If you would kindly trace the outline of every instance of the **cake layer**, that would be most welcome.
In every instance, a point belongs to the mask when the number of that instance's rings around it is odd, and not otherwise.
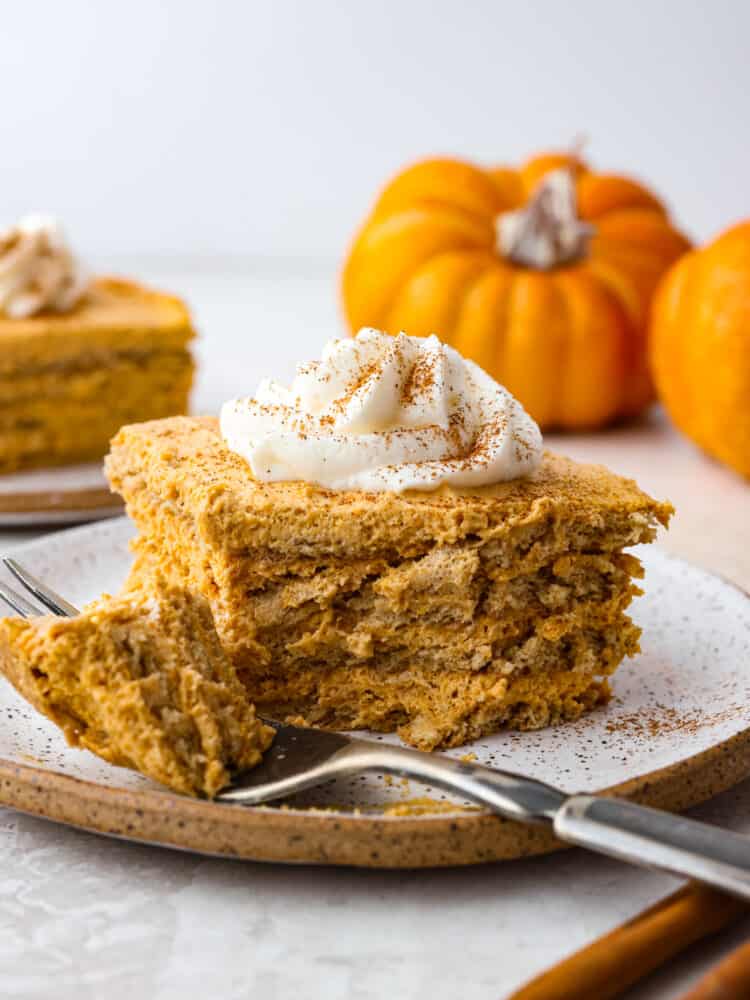
[[[53,424],[39,425],[32,424],[9,431],[0,431],[0,473],[6,473],[21,469],[54,466],[100,459],[106,452],[111,437],[123,423],[132,420],[139,407],[136,400],[123,405],[111,403],[106,411],[89,409],[81,416],[71,416],[64,425]],[[148,398],[148,412],[155,414],[170,414],[187,406],[184,392]]]
[[[141,530],[161,534],[165,523],[181,515],[193,524],[195,537],[220,589],[240,564],[260,580],[275,573],[303,574],[307,568],[332,559],[383,559],[389,562],[423,555],[435,548],[466,542],[476,546],[482,559],[497,569],[532,570],[570,551],[610,552],[653,539],[658,524],[667,522],[672,508],[647,496],[632,482],[614,475],[602,467],[581,465],[548,452],[540,469],[530,477],[468,491],[444,488],[431,492],[384,493],[336,492],[304,483],[261,483],[254,480],[246,462],[227,449],[212,418],[179,418],[124,427],[114,440],[106,468],[114,489],[122,495]]]
[[[142,354],[127,352],[106,355],[95,364],[83,365],[56,365],[42,372],[22,373],[0,376],[0,419],[5,419],[4,413],[22,413],[23,407],[41,400],[45,403],[66,403],[105,397],[107,393],[120,392],[144,379],[160,387],[168,387],[175,383],[184,383],[187,376],[191,376],[194,366],[190,353],[186,350],[174,351],[156,351]]]
[[[468,674],[464,671],[423,672],[418,669],[384,670],[381,661],[376,665],[347,664],[329,668],[300,663],[284,677],[277,674],[261,678],[240,673],[259,712],[265,716],[334,729],[369,729],[386,732],[395,731],[404,741],[425,750],[462,745],[504,727],[528,730],[575,718],[609,698],[607,679],[624,657],[638,651],[638,629],[627,620],[607,628],[580,632],[560,643],[541,643],[534,653],[534,670],[522,666],[526,654],[519,648],[517,667],[508,674],[500,665]]]
[[[75,618],[6,619],[0,622],[0,669],[25,698],[62,728],[69,743],[89,749],[110,762],[136,769],[183,793],[213,795],[229,782],[231,771],[256,765],[272,738],[272,730],[260,723],[243,687],[222,650],[205,601],[162,587],[146,601],[106,599],[91,605]]]
[[[176,585],[203,590],[212,607],[222,641],[235,664],[249,670],[264,671],[266,664],[277,664],[280,670],[293,670],[300,661],[325,663],[331,666],[349,661],[382,663],[389,657],[402,670],[414,665],[424,670],[458,669],[474,670],[504,658],[504,650],[535,635],[555,640],[583,626],[620,620],[636,589],[630,577],[642,573],[637,559],[622,555],[569,555],[533,573],[495,581],[486,575],[475,550],[454,546],[393,566],[363,563],[328,565],[306,578],[287,576],[253,592],[241,584],[220,590],[211,586],[202,588],[201,563],[192,560],[189,539],[148,536],[136,540],[137,557],[128,586],[148,590],[150,574],[164,572],[164,549],[170,549],[168,571]]]
[[[193,364],[189,353],[167,355],[168,361],[163,367],[159,355],[143,367],[127,361],[114,369],[92,372],[60,381],[55,395],[31,397],[8,404],[0,404],[0,472],[9,472],[16,469],[101,458],[107,450],[111,438],[123,424],[145,415],[153,417],[166,416],[186,410],[193,377]]]

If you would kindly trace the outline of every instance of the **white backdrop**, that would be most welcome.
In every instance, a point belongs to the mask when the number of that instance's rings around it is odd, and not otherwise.
[[[62,216],[76,245],[95,262],[137,255],[338,257],[376,189],[402,162],[433,152],[456,153],[486,161],[514,161],[539,147],[566,146],[577,132],[589,135],[589,156],[597,166],[639,174],[667,197],[685,229],[704,238],[750,212],[750,147],[748,135],[750,4],[743,0],[635,0],[616,4],[599,0],[517,2],[440,0],[265,0],[256,3],[225,0],[29,0],[4,4],[0,40],[2,111],[0,118],[0,223],[30,209],[46,209]]]

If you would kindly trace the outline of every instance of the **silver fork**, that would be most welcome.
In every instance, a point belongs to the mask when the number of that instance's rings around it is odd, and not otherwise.
[[[254,805],[285,797],[328,781],[369,772],[381,772],[421,781],[461,795],[511,820],[550,825],[559,839],[641,866],[690,877],[750,900],[750,838],[678,816],[613,798],[581,794],[570,795],[534,779],[437,754],[432,754],[311,728],[303,728],[266,720],[277,730],[274,742],[257,768],[239,776],[234,786],[218,797],[225,803]],[[0,582],[0,597],[21,617],[50,613],[65,617],[79,613],[75,607],[9,557],[1,561],[24,588],[27,597]]]

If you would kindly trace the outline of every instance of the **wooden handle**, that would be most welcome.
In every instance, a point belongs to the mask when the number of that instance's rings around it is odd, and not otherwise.
[[[692,883],[664,899],[606,935],[582,949],[522,987],[508,1000],[610,1000],[621,995],[632,985],[696,941],[715,933],[748,911],[750,904],[705,887]],[[706,998],[709,994],[697,994],[689,1000]]]
[[[746,943],[733,951],[729,956],[712,968],[706,976],[702,978],[694,988],[684,995],[683,1000],[746,1000],[750,995],[750,943]]]

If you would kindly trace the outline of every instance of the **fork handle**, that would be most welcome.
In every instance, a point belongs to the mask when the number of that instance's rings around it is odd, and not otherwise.
[[[555,815],[553,827],[560,839],[626,861],[678,875],[685,875],[750,901],[750,838],[680,816],[667,813],[621,800],[584,795],[576,795],[567,799]]]
[[[750,838],[686,818],[614,798],[580,795],[569,796],[536,780],[439,755],[429,755],[407,749],[353,741],[343,756],[351,759],[357,769],[372,769],[373,765],[457,791],[509,818],[550,823],[559,839],[638,865],[692,878],[750,901]]]

